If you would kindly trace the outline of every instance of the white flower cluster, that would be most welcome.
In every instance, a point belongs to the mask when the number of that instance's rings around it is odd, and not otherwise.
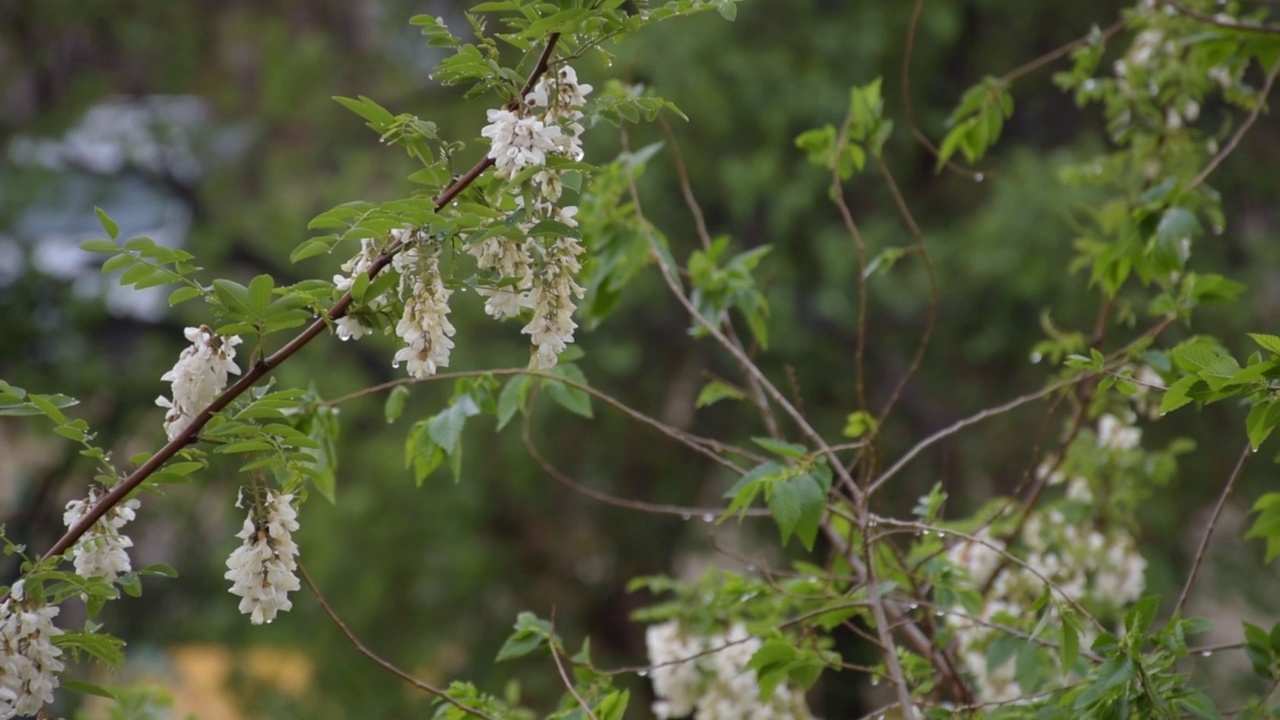
[[[300,590],[300,582],[296,574],[298,549],[290,534],[299,528],[296,511],[291,504],[293,496],[270,491],[263,506],[251,509],[238,536],[244,543],[232,553],[227,562],[228,570],[223,577],[233,583],[230,592],[242,598],[239,607],[240,612],[251,615],[252,624],[270,623],[279,611],[288,611],[293,607],[287,593]]]
[[[139,503],[138,499],[130,499],[111,508],[79,539],[73,549],[74,566],[77,574],[85,578],[99,578],[109,583],[115,582],[119,575],[132,571],[127,549],[134,545],[129,537],[120,533],[121,528],[127,523],[135,519]],[[70,529],[83,518],[96,506],[100,499],[97,488],[92,488],[87,499],[71,501],[67,504],[63,519],[65,525]]]
[[[811,720],[802,693],[784,683],[778,685],[767,703],[762,701],[755,671],[747,669],[747,663],[763,643],[759,638],[752,637],[741,624],[735,624],[726,633],[707,636],[684,633],[676,620],[648,627],[645,640],[652,669],[650,676],[658,699],[652,707],[654,715],[662,720],[692,716],[699,720]]]
[[[335,275],[333,279],[336,288],[343,293],[350,290],[357,276],[366,274],[380,253],[377,243],[370,237],[361,240],[361,250],[357,255],[341,265],[344,275]],[[342,341],[357,340],[370,331],[356,316],[349,312],[335,322],[335,332]],[[387,305],[389,301],[385,293],[373,298],[366,298],[364,304],[370,310],[375,311]],[[404,231],[393,231],[393,240],[403,236]]]
[[[593,86],[580,83],[573,68],[562,64],[540,79],[515,109],[490,110],[482,135],[490,140],[489,158],[493,159],[496,177],[511,181],[527,168],[533,171],[527,188],[511,187],[511,201],[521,216],[515,226],[522,238],[491,236],[474,243],[467,251],[476,258],[479,269],[494,282],[477,290],[485,299],[485,312],[496,319],[513,318],[528,310],[532,316],[521,332],[531,337],[531,368],[546,369],[556,365],[559,354],[574,340],[576,300],[586,294],[575,278],[581,270],[582,245],[575,238],[528,235],[539,222],[555,221],[569,228],[577,227],[577,206],[557,206],[563,191],[562,169],[548,166],[549,158],[557,156],[576,161],[582,160],[583,105]],[[438,259],[427,252],[421,230],[403,229],[391,231],[390,242],[404,245],[391,262],[400,275],[399,293],[406,306],[394,329],[403,343],[392,365],[404,362],[411,377],[424,378],[448,366],[454,328],[448,319],[450,291],[442,281]],[[362,300],[361,306],[335,322],[335,332],[343,341],[359,339],[371,330],[360,318],[367,313],[385,311],[392,302],[388,292]],[[343,274],[333,276],[338,291],[349,291],[360,274],[367,273],[383,249],[377,240],[364,239],[359,253],[341,266]]]
[[[1079,522],[1072,522],[1057,507],[1030,516],[1021,533],[1023,563],[1008,561],[992,583],[981,609],[969,615],[958,608],[946,618],[952,628],[959,656],[972,680],[978,701],[985,703],[1011,702],[1025,695],[1015,678],[1014,657],[992,667],[986,655],[992,641],[1005,633],[991,623],[1017,627],[1025,615],[1025,609],[1040,596],[1047,580],[1054,588],[1057,601],[1088,602],[1118,609],[1139,599],[1144,589],[1146,562],[1138,552],[1134,540],[1126,531],[1118,530],[1105,534],[1097,530],[1082,530]],[[1006,552],[1004,543],[984,532],[949,547],[947,556],[952,565],[968,575],[976,589],[987,585]],[[1093,503],[1093,495],[1083,477],[1068,482],[1067,500],[1085,507]],[[1087,629],[1081,642],[1086,646],[1094,639]],[[1057,606],[1052,604],[1044,611],[1053,615]]]
[[[422,378],[435,374],[440,367],[448,367],[450,352],[455,345],[450,338],[456,330],[447,318],[450,311],[448,303],[451,292],[444,284],[439,271],[438,259],[434,256],[420,256],[418,245],[412,245],[399,252],[393,260],[393,265],[401,274],[401,292],[404,297],[404,313],[394,329],[405,345],[394,355],[393,366],[397,368],[402,361],[406,363],[408,373],[411,377]]]
[[[65,668],[59,658],[63,651],[53,645],[53,638],[63,633],[52,621],[60,613],[57,606],[31,607],[25,603],[21,580],[11,588],[10,597],[0,604],[0,646],[3,650],[3,658],[0,662],[0,720],[7,720],[16,716],[34,716],[41,712],[44,705],[53,701],[53,690],[60,686],[57,674]]]
[[[1119,451],[1133,450],[1140,445],[1142,430],[1132,425],[1131,421],[1125,421],[1111,414],[1104,414],[1098,418],[1097,429],[1097,435],[1098,445],[1103,448]]]
[[[235,347],[241,343],[239,336],[218,336],[207,326],[185,328],[184,336],[193,344],[182,351],[176,365],[160,378],[172,384],[172,400],[163,396],[156,399],[157,405],[168,409],[164,423],[168,437],[172,440],[188,427],[196,415],[207,407],[226,386],[229,374],[237,375],[241,372],[234,360],[236,354]]]
[[[579,83],[574,69],[564,64],[552,74],[544,76],[524,98],[525,110],[491,110],[483,135],[491,139],[490,158],[494,159],[497,177],[511,179],[526,168],[538,168],[529,187],[531,200],[527,202],[519,187],[512,190],[516,206],[525,212],[517,227],[526,236],[537,223],[548,220],[576,228],[576,206],[556,206],[564,190],[559,170],[546,166],[548,155],[560,155],[576,161],[583,158],[581,143],[583,113],[579,110],[592,86]],[[538,370],[555,367],[559,355],[574,338],[576,301],[585,291],[576,281],[583,249],[577,240],[567,237],[551,238],[529,236],[523,242],[501,237],[489,237],[470,248],[481,270],[490,272],[498,280],[493,287],[479,290],[486,298],[486,313],[498,319],[515,316],[525,309],[532,309],[532,318],[521,331],[530,336],[533,348],[530,366]]]

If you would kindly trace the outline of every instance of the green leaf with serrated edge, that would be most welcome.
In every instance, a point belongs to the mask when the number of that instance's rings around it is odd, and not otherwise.
[[[1247,415],[1246,426],[1251,448],[1256,451],[1275,429],[1275,419],[1273,410],[1277,407],[1274,401],[1266,401],[1255,404]]]
[[[384,415],[387,423],[392,423],[399,418],[403,411],[408,397],[410,393],[409,389],[404,385],[398,385],[389,392],[384,408]]]
[[[551,626],[549,622],[538,617],[532,613],[526,611],[518,614],[514,627],[514,631],[507,639],[496,658],[497,663],[523,656],[546,643],[551,636]]]
[[[725,492],[724,497],[732,499],[721,520],[728,518],[738,511],[744,512],[761,492],[763,484],[776,478],[786,472],[786,468],[776,461],[770,460],[754,468],[740,478]]]
[[[1194,399],[1189,396],[1190,391],[1201,382],[1199,377],[1195,375],[1188,375],[1172,383],[1165,391],[1159,410],[1163,414],[1173,411],[1189,403]]]
[[[433,417],[428,423],[428,432],[432,440],[447,453],[452,455],[458,447],[458,442],[467,419],[479,413],[479,408],[469,395],[465,395],[456,399],[450,406]]]
[[[95,213],[104,230],[112,240],[116,240],[119,234],[119,230],[118,226],[103,209],[95,206]]]
[[[1249,337],[1255,341],[1259,346],[1268,351],[1275,354],[1280,355],[1280,337],[1274,335],[1257,333],[1248,333]]]
[[[753,437],[752,441],[762,448],[778,456],[799,460],[805,458],[808,454],[807,449],[802,445],[780,441],[765,437]]]
[[[815,479],[807,475],[799,475],[771,484],[766,492],[766,501],[780,531],[784,546],[789,540],[792,534],[796,534],[807,549],[811,550],[825,506],[826,497]]]

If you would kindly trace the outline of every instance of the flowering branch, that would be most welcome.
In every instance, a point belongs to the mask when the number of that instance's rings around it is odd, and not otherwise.
[[[58,556],[70,548],[104,515],[123,500],[183,448],[198,441],[199,432],[211,418],[322,333],[333,323],[345,316],[353,301],[352,291],[348,290],[328,311],[276,352],[260,360],[235,383],[220,394],[206,407],[193,417],[188,425],[145,462],[108,492],[41,557],[42,561]],[[496,161],[487,155],[442,192],[434,201],[437,210],[442,209],[479,178]],[[547,69],[554,49],[559,39],[559,33],[548,36],[546,44],[519,97],[527,95]],[[386,248],[367,269],[366,274],[371,280],[377,276],[403,247],[407,236]]]

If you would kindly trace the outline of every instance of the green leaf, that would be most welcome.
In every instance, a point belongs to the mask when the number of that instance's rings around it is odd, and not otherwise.
[[[774,483],[769,489],[766,499],[771,512],[780,530],[783,545],[787,544],[793,533],[809,551],[813,549],[822,516],[826,509],[826,494],[813,476],[805,474]]]
[[[804,459],[808,454],[807,448],[802,445],[784,442],[765,437],[753,437],[752,441],[764,449],[778,456],[799,460]]]
[[[1074,613],[1060,608],[1061,627],[1060,654],[1061,669],[1064,677],[1070,673],[1078,656],[1079,648],[1080,629]]]
[[[119,252],[120,248],[114,241],[103,238],[92,238],[81,243],[80,247],[87,252],[110,254],[114,254]]]
[[[1168,413],[1192,402],[1189,392],[1201,381],[1197,375],[1188,375],[1177,380],[1166,389],[1159,410],[1160,414]]]
[[[388,424],[393,423],[402,413],[404,409],[406,401],[410,393],[408,387],[404,385],[398,385],[389,392],[384,409],[384,415]]]
[[[551,635],[551,628],[550,623],[537,617],[533,614],[528,612],[520,612],[514,627],[515,631],[507,639],[496,657],[496,662],[502,662],[524,656],[546,643]]]
[[[203,293],[200,288],[189,286],[176,288],[169,296],[168,303],[171,307],[199,296]]]
[[[95,206],[95,212],[103,228],[111,240],[116,240],[119,234],[119,230],[118,226],[103,209]],[[112,250],[107,250],[104,252],[112,252]]]
[[[534,379],[526,375],[512,376],[504,386],[498,398],[498,420],[497,429],[501,431],[517,412],[527,412],[527,398]]]
[[[852,439],[857,439],[868,433],[874,433],[878,428],[878,424],[875,418],[869,413],[865,411],[857,411],[850,414],[847,418],[845,427],[841,433],[846,437]]]
[[[432,418],[428,424],[428,432],[432,440],[449,455],[453,455],[458,447],[458,442],[467,419],[479,413],[479,408],[470,395],[463,395],[458,398],[447,408]]]
[[[725,399],[744,400],[746,396],[741,390],[717,380],[713,380],[705,385],[701,390],[695,403],[696,408],[703,408]]]
[[[325,241],[312,239],[304,242],[294,249],[291,253],[289,258],[291,263],[296,263],[312,257],[328,253],[331,249],[331,245]]]
[[[589,418],[593,417],[590,395],[585,391],[554,380],[543,380],[544,387],[551,398],[567,410],[583,417]],[[587,379],[581,370],[576,364],[568,363],[560,363],[549,371],[552,375],[558,375],[582,385],[587,385]]]
[[[1280,355],[1280,337],[1274,335],[1255,333],[1249,333],[1249,337],[1253,339],[1260,347],[1274,354]]]
[[[115,693],[101,686],[83,681],[71,679],[62,679],[60,683],[61,687],[74,692],[85,695],[91,695],[115,700],[119,699]]]
[[[248,288],[231,280],[223,279],[214,279],[213,284],[215,295],[227,310],[227,311],[240,318],[251,315]]]
[[[269,274],[260,274],[252,279],[247,289],[247,302],[250,312],[256,317],[264,317],[271,303],[274,286],[274,280]]]
[[[1182,708],[1198,717],[1214,720],[1222,720],[1223,717],[1211,700],[1203,693],[1199,691],[1194,691],[1189,694],[1177,699],[1177,704]]]

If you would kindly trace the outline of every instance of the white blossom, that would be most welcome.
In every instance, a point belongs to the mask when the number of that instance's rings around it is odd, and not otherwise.
[[[1005,546],[1004,542],[991,537],[989,531],[984,529],[974,536],[976,540],[963,539],[947,550],[947,559],[956,567],[963,570],[967,574],[974,585],[980,587],[988,581],[1001,563]]]
[[[182,351],[176,365],[160,378],[172,384],[172,399],[160,396],[156,404],[167,409],[164,426],[171,441],[188,427],[196,415],[207,407],[226,386],[229,374],[240,375],[240,370],[234,361],[235,347],[242,342],[238,336],[217,336],[208,326],[185,328],[184,335],[193,344]]]
[[[499,319],[517,316],[522,309],[531,306],[528,290],[533,284],[532,259],[525,244],[503,237],[490,237],[471,247],[469,252],[476,257],[479,269],[495,271],[498,276],[509,282],[500,287],[478,289],[479,293],[486,298],[485,312],[492,317]]]
[[[488,110],[487,116],[490,123],[481,130],[481,135],[492,140],[488,156],[495,161],[495,173],[498,177],[509,179],[525,168],[531,166],[539,167],[546,165],[546,155],[557,151],[560,146],[561,128],[555,125],[547,125],[539,118],[532,116],[523,116],[506,109]]]
[[[406,295],[403,316],[396,325],[395,332],[405,344],[394,356],[393,366],[398,367],[401,362],[405,363],[410,377],[421,378],[435,374],[440,367],[448,367],[450,352],[455,345],[450,338],[456,331],[448,319],[450,290],[445,286],[439,272],[438,261],[436,257],[425,257],[420,262],[417,247],[410,247],[398,254],[396,259],[402,272],[401,286]]]
[[[1097,432],[1098,444],[1102,447],[1114,450],[1124,451],[1136,448],[1140,444],[1142,431],[1138,428],[1131,425],[1110,414],[1104,414],[1098,419]]]
[[[57,606],[32,607],[23,599],[22,580],[11,588],[11,597],[0,604],[0,646],[3,650],[3,658],[0,662],[0,720],[7,720],[16,716],[34,716],[41,712],[44,705],[53,702],[53,690],[60,686],[57,674],[65,668],[59,658],[63,651],[53,645],[52,639],[63,632],[52,623],[59,613]]]
[[[335,331],[339,338],[344,341],[351,340],[357,340],[369,332],[369,329],[365,326],[356,318],[346,315],[335,321]]]
[[[132,568],[127,549],[133,546],[132,540],[119,532],[125,524],[135,519],[139,503],[138,499],[131,499],[116,505],[105,513],[77,542],[72,551],[74,566],[77,574],[85,578],[99,578],[109,583],[115,582],[119,575],[130,572]],[[90,512],[101,499],[96,488],[90,490],[87,500],[73,500],[67,504],[63,519],[65,525],[70,529]]]
[[[646,643],[652,668],[650,675],[657,699],[652,708],[653,714],[662,720],[692,716],[698,720],[807,720],[811,718],[802,693],[785,682],[778,685],[767,702],[762,700],[756,671],[746,668],[750,658],[764,645],[761,640],[750,635],[742,624],[736,624],[724,633],[703,636],[685,632],[675,620],[649,627],[646,632]]]
[[[545,267],[535,276],[533,286],[529,294],[529,301],[533,308],[533,318],[521,331],[529,335],[534,349],[530,364],[533,369],[548,369],[556,365],[558,356],[573,339],[573,333],[577,326],[571,317],[576,308],[574,298],[581,298],[585,291],[576,281],[575,276],[581,268],[578,257],[584,250],[574,238],[559,238],[547,249]]]
[[[301,589],[296,573],[298,549],[290,534],[298,529],[297,514],[291,503],[293,495],[270,491],[258,515],[252,508],[238,536],[244,543],[232,553],[227,562],[228,570],[223,577],[233,582],[230,593],[242,597],[239,607],[240,612],[250,615],[252,624],[270,623],[279,612],[291,610],[292,604],[287,593]]]

